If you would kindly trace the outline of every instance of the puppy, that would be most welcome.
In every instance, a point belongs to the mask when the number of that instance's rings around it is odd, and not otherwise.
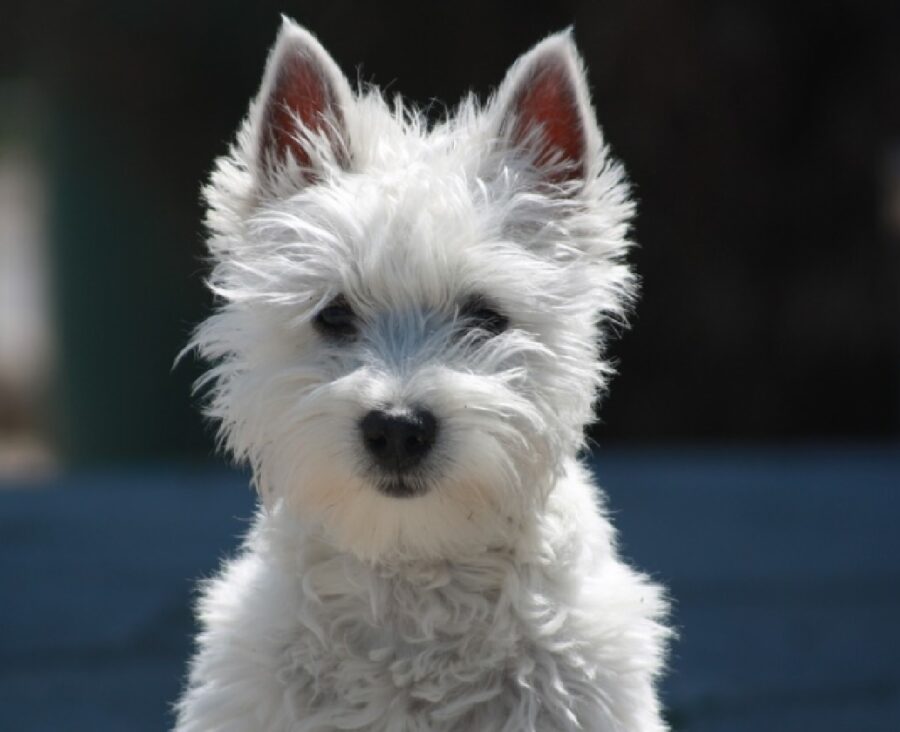
[[[664,658],[666,604],[659,587],[621,561],[597,485],[577,457],[593,405],[611,370],[602,359],[603,332],[628,305],[634,281],[624,260],[633,208],[620,165],[610,160],[593,113],[580,59],[568,32],[550,36],[518,60],[486,105],[468,97],[442,121],[429,125],[422,112],[369,86],[355,93],[333,60],[307,31],[286,19],[267,63],[262,85],[229,153],[218,160],[205,194],[216,311],[199,328],[191,345],[211,364],[202,382],[225,449],[251,467],[261,506],[241,552],[203,586],[198,612],[201,628],[186,690],[177,707],[177,732],[320,732],[351,729],[384,732],[658,732],[665,729],[654,687]]]

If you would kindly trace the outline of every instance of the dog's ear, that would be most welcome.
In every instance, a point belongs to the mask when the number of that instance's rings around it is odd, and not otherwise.
[[[551,184],[576,184],[567,188],[575,188],[594,172],[592,168],[600,143],[600,134],[591,105],[582,63],[574,44],[571,29],[548,37],[516,61],[507,74],[497,93],[493,111],[496,116],[500,143],[505,150],[521,156],[533,165],[540,178]]]
[[[293,173],[307,184],[317,180],[329,164],[347,169],[350,162],[349,143],[344,116],[353,100],[350,85],[334,61],[312,34],[283,15],[281,30],[268,59],[261,89],[257,102],[257,148],[256,175],[261,184],[270,181],[279,173]]]

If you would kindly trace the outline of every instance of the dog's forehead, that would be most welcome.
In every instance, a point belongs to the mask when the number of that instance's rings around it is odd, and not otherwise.
[[[496,237],[492,221],[479,206],[467,183],[461,176],[436,175],[425,170],[412,170],[373,176],[356,176],[347,181],[339,195],[342,205],[328,207],[334,231],[339,232],[343,253],[338,273],[346,289],[363,297],[391,304],[404,304],[412,298],[419,302],[441,303],[456,300],[460,293],[473,289],[482,277],[480,263],[487,258],[484,251]],[[335,191],[326,193],[333,200]]]

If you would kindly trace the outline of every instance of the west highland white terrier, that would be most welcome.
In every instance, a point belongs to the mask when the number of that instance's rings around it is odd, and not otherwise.
[[[334,61],[308,31],[286,19],[267,63],[262,86],[230,152],[219,160],[205,192],[217,311],[199,327],[192,345],[212,365],[205,378],[209,414],[221,424],[221,440],[237,460],[249,463],[261,499],[258,515],[240,553],[203,585],[198,612],[201,631],[186,690],[177,706],[177,732],[304,732],[346,730],[397,732],[664,731],[655,688],[668,635],[661,589],[621,560],[599,490],[576,457],[611,368],[602,359],[603,329],[622,318],[634,284],[624,259],[633,207],[621,167],[609,158],[591,107],[583,67],[569,32],[550,36],[518,60],[486,105],[469,96],[445,120],[429,125],[423,113],[366,85],[356,94]]]

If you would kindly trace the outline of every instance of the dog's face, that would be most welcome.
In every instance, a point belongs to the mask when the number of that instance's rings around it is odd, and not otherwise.
[[[518,61],[486,108],[465,101],[455,116],[430,128],[417,113],[398,107],[390,110],[376,90],[356,96],[332,60],[309,33],[287,21],[270,56],[262,89],[230,155],[220,160],[207,190],[214,270],[210,282],[222,305],[199,329],[194,343],[211,362],[209,412],[221,421],[223,439],[238,459],[249,461],[266,503],[320,526],[329,540],[361,557],[447,557],[513,541],[540,508],[567,458],[574,456],[606,370],[600,359],[600,324],[620,314],[632,280],[622,261],[631,206],[618,168],[607,161],[570,36],[552,36]]]

